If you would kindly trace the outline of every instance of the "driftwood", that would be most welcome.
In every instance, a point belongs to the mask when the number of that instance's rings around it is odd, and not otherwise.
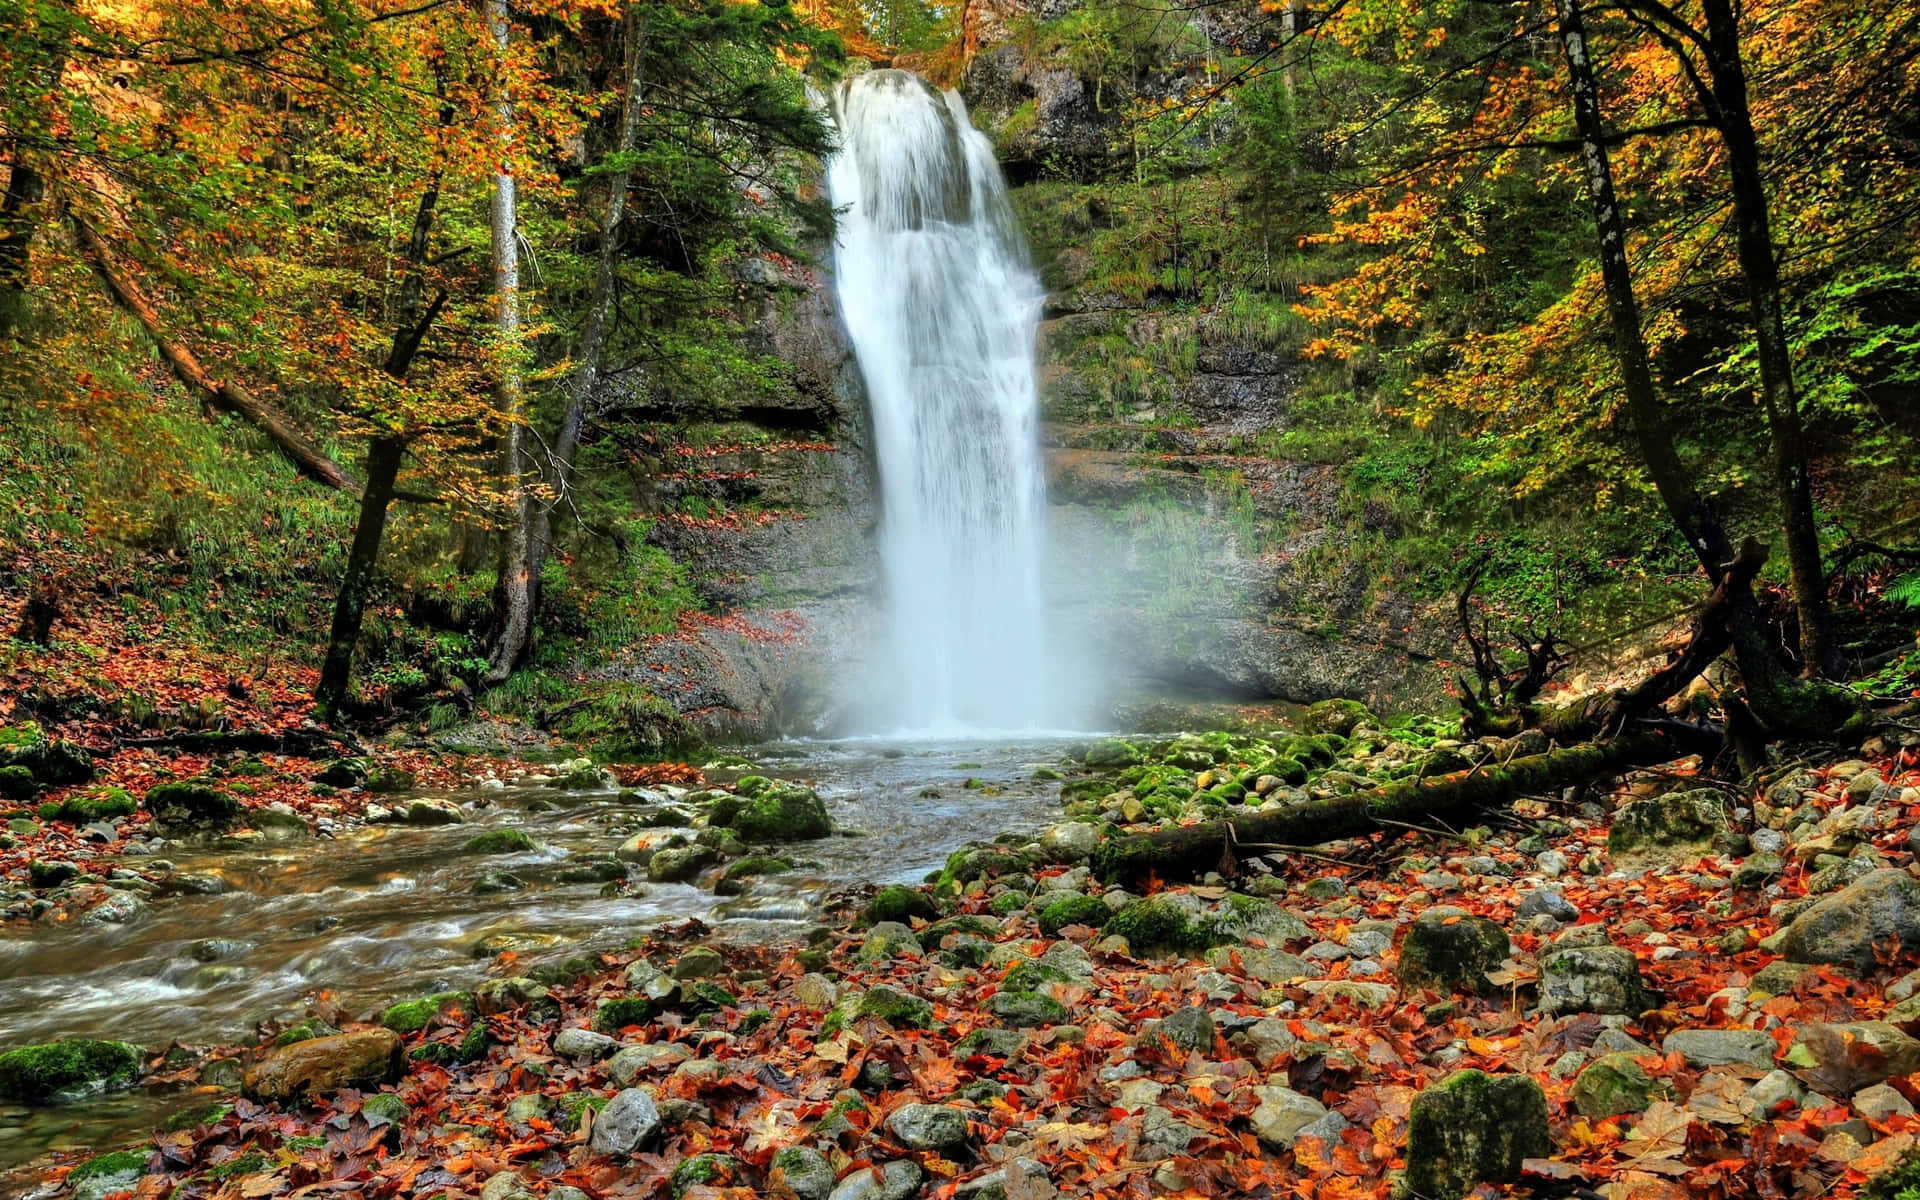
[[[100,234],[85,222],[76,218],[74,224],[81,247],[119,306],[135,318],[147,332],[174,375],[213,407],[238,415],[264,432],[304,476],[357,497],[361,490],[360,481],[323,451],[288,415],[235,382],[216,380],[190,348],[169,334],[157,310],[118,261]]]
[[[1442,776],[1404,780],[1346,797],[1250,811],[1225,820],[1169,828],[1103,843],[1094,854],[1094,872],[1106,882],[1133,885],[1152,875],[1172,879],[1197,877],[1213,870],[1234,876],[1239,858],[1272,847],[1313,845],[1440,822],[1463,826],[1485,812],[1527,795],[1554,792],[1638,767],[1655,765],[1698,752],[1717,750],[1723,741],[1718,728],[1666,720],[1611,739],[1519,758],[1502,765],[1484,764]]]

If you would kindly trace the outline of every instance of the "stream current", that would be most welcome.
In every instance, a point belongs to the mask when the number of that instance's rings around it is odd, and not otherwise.
[[[602,897],[599,883],[561,884],[556,878],[566,867],[607,860],[653,807],[608,793],[566,793],[544,787],[430,792],[476,808],[465,823],[431,828],[371,824],[319,842],[306,838],[233,851],[170,851],[178,876],[218,877],[229,891],[154,899],[143,914],[123,925],[11,928],[0,939],[0,1047],[74,1036],[127,1040],[156,1052],[172,1043],[207,1044],[252,1040],[261,1021],[300,1019],[310,997],[324,990],[349,1013],[365,1017],[391,1002],[436,990],[469,987],[488,977],[492,951],[513,949],[522,967],[620,947],[655,926],[697,916],[720,942],[766,942],[794,936],[817,918],[829,892],[859,883],[918,882],[963,843],[1002,831],[1032,831],[1059,819],[1058,783],[1034,782],[1033,768],[1059,761],[1065,742],[1033,739],[1000,743],[858,741],[786,744],[761,749],[759,773],[804,780],[823,796],[840,834],[779,848],[797,870],[754,880],[746,896],[721,897],[692,884],[642,884],[632,896]],[[0,1106],[0,1171],[46,1153],[144,1136],[171,1110],[208,1098],[135,1090],[41,1111]],[[482,856],[462,853],[462,845],[479,831],[518,828],[542,844],[535,852]],[[491,871],[510,871],[529,885],[523,890],[475,896],[472,882]]]

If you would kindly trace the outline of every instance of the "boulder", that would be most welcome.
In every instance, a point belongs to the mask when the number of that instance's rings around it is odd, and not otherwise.
[[[926,1104],[906,1104],[895,1110],[886,1118],[887,1129],[900,1144],[914,1150],[950,1152],[966,1144],[969,1136],[969,1119],[967,1110],[950,1106]]]
[[[1679,863],[1710,853],[1716,841],[1731,831],[1721,791],[1701,788],[1632,799],[1615,814],[1608,838],[1608,852],[1614,856]]]
[[[1771,944],[1792,962],[1842,964],[1864,969],[1875,966],[1878,951],[1920,945],[1920,881],[1904,870],[1889,868],[1875,871],[1833,895],[1820,900],[1795,917]]]
[[[140,1050],[129,1043],[83,1039],[71,1039],[16,1048],[0,1055],[0,1099],[34,1105],[71,1100],[133,1083],[140,1069]]]
[[[1891,1079],[1920,1071],[1920,1042],[1888,1021],[1859,1021],[1840,1023],[1815,1023],[1805,1026],[1788,1055],[1789,1065],[1803,1065],[1803,1078],[1818,1091],[1830,1095],[1850,1095]],[[1804,1066],[1806,1057],[1811,1057],[1812,1066]]]
[[[234,797],[202,781],[189,780],[163,783],[151,788],[144,796],[143,805],[152,814],[155,825],[167,836],[207,832],[220,832],[238,826],[243,808]]]
[[[1552,1154],[1546,1101],[1539,1084],[1528,1075],[1490,1076],[1472,1069],[1462,1070],[1417,1094],[1411,1106],[1405,1155],[1406,1170],[1395,1191],[1395,1196],[1428,1200],[1459,1200],[1481,1183],[1507,1183],[1519,1180],[1523,1160]]]
[[[1486,994],[1498,990],[1487,978],[1487,973],[1499,967],[1510,954],[1510,940],[1501,925],[1483,917],[1473,916],[1460,909],[1443,906],[1427,910],[1411,924],[1402,943],[1396,969],[1397,981],[1408,990],[1428,989],[1445,994],[1462,991]]]
[[[1652,1004],[1651,996],[1642,979],[1636,957],[1629,949],[1605,943],[1597,945],[1569,944],[1565,941],[1557,943],[1538,959],[1540,1011],[1549,1015],[1582,1012],[1616,1015],[1637,1015]]]
[[[778,1150],[771,1159],[768,1178],[769,1187],[777,1194],[783,1189],[792,1193],[796,1200],[826,1200],[835,1183],[835,1173],[831,1164],[821,1152],[810,1147],[794,1146]]]
[[[243,1092],[252,1099],[287,1101],[307,1096],[316,1098],[346,1087],[368,1090],[398,1080],[404,1069],[405,1060],[402,1039],[390,1029],[381,1028],[348,1033],[298,1042],[275,1050],[246,1074]]]
[[[1214,1037],[1214,1023],[1206,1009],[1191,1006],[1178,1009],[1152,1025],[1150,1033],[1166,1040],[1181,1050],[1191,1053],[1208,1051],[1212,1048]]]
[[[662,1126],[663,1122],[652,1095],[639,1088],[627,1088],[617,1093],[596,1116],[589,1141],[589,1150],[598,1155],[632,1155],[649,1143]]]
[[[1765,1071],[1773,1069],[1776,1044],[1770,1034],[1756,1030],[1724,1029],[1673,1030],[1662,1042],[1662,1051],[1669,1054],[1679,1053],[1690,1067],[1701,1068],[1740,1063]]]
[[[832,822],[823,802],[814,791],[801,785],[759,776],[746,776],[736,784],[738,795],[725,795],[715,803],[709,814],[709,827],[731,829],[743,840],[755,842],[810,840],[829,836],[833,831]]]
[[[835,1186],[829,1196],[829,1200],[905,1200],[919,1193],[925,1174],[915,1162],[899,1160],[853,1170]]]
[[[1574,1107],[1583,1116],[1593,1120],[1619,1114],[1644,1112],[1655,1095],[1663,1091],[1663,1085],[1638,1063],[1635,1054],[1621,1052],[1604,1055],[1588,1064],[1575,1080],[1571,1092]]]

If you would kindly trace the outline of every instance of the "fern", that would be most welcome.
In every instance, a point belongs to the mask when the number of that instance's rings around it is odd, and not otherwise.
[[[1911,608],[1920,608],[1920,572],[1915,572],[1903,576],[1890,583],[1885,590],[1884,595],[1887,600]]]

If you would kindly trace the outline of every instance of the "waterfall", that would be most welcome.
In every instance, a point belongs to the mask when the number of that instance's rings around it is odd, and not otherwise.
[[[875,70],[840,83],[831,105],[841,140],[828,169],[828,189],[839,216],[834,262],[838,301],[870,397],[882,503],[881,550],[887,614],[883,661],[861,696],[870,726],[940,732],[1040,727],[1056,716],[1048,676],[1041,579],[1044,530],[1044,485],[1037,435],[1036,336],[1044,293],[1028,258],[990,142],[971,125],[962,100],[903,70]]]

